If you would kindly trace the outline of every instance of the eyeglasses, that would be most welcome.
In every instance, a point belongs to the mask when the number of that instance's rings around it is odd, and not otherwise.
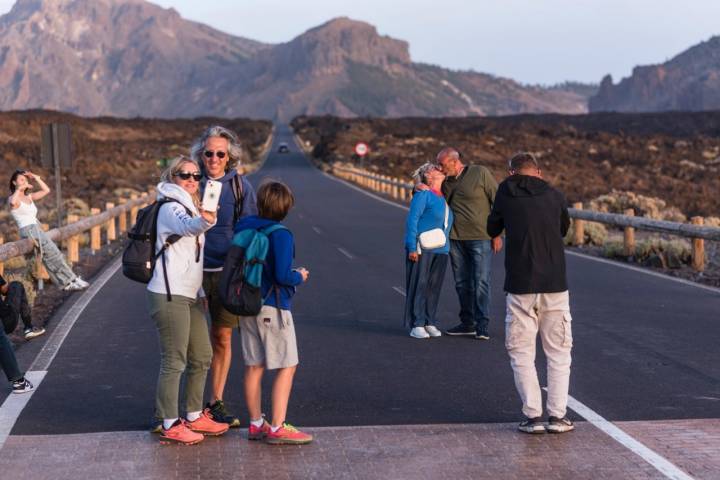
[[[198,172],[179,172],[174,174],[174,176],[178,177],[183,180],[188,180],[192,178],[194,181],[198,182],[202,179],[202,174]]]
[[[226,152],[222,151],[217,151],[205,150],[204,152],[204,156],[209,159],[214,157],[215,155],[218,159],[222,159],[226,157]]]

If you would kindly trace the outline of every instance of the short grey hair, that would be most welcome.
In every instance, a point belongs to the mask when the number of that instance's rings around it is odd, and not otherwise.
[[[508,169],[515,172],[530,168],[534,168],[539,170],[540,166],[536,158],[532,153],[528,152],[517,152],[509,159],[508,164]]]
[[[436,164],[432,162],[426,162],[416,169],[411,175],[411,176],[415,183],[423,183],[427,184],[427,174],[429,171],[437,168]]]
[[[225,138],[228,142],[228,158],[227,169],[233,168],[241,164],[242,156],[242,147],[235,133],[224,127],[216,125],[208,128],[193,143],[190,150],[191,157],[200,165],[204,167],[203,158],[203,153],[205,149],[207,140],[212,137],[218,137]]]

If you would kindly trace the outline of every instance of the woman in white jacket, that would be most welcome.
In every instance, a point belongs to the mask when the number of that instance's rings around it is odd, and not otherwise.
[[[179,235],[180,239],[171,244],[158,259],[153,275],[147,287],[147,294],[149,311],[158,328],[161,358],[156,399],[156,412],[163,420],[161,443],[173,442],[185,444],[196,444],[203,440],[205,435],[220,435],[228,431],[228,425],[216,422],[202,407],[204,386],[212,355],[212,351],[204,311],[204,293],[202,289],[204,232],[215,224],[217,213],[201,211],[198,194],[200,168],[196,162],[186,157],[177,157],[165,171],[157,187],[158,201],[167,200],[158,211],[156,252],[160,250],[170,235]],[[179,418],[179,393],[181,377],[186,370],[185,403],[187,412],[185,420]],[[166,286],[165,274],[167,274],[169,291]]]

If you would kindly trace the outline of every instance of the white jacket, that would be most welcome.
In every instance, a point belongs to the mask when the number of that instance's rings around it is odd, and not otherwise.
[[[178,201],[164,204],[159,210],[157,224],[157,231],[156,252],[160,250],[168,236],[172,234],[177,234],[183,236],[165,250],[165,265],[167,269],[171,295],[180,295],[194,299],[205,295],[202,289],[204,232],[214,225],[200,216],[198,210],[193,203],[190,195],[177,184],[162,182],[157,187],[157,199],[170,198]],[[163,271],[163,261],[161,256],[157,260],[153,275],[147,287],[150,292],[164,294],[166,290]],[[189,216],[184,206],[191,211],[194,216]]]

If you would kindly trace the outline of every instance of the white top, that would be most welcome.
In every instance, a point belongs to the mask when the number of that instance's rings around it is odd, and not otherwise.
[[[17,223],[19,229],[23,228],[30,225],[37,224],[37,216],[38,210],[31,198],[30,203],[26,203],[20,199],[18,208],[11,208],[11,215]]]
[[[215,224],[208,222],[200,215],[189,194],[178,185],[171,183],[160,183],[157,187],[157,199],[171,198],[179,202],[170,202],[162,206],[158,212],[157,227],[157,237],[155,251],[160,251],[167,237],[172,234],[177,234],[183,236],[165,251],[165,264],[167,268],[168,278],[171,293],[195,299],[204,296],[202,289],[204,232]],[[163,261],[159,256],[152,277],[146,289],[154,293],[166,294],[166,287],[164,282]],[[192,212],[193,216],[188,215],[185,207]]]

